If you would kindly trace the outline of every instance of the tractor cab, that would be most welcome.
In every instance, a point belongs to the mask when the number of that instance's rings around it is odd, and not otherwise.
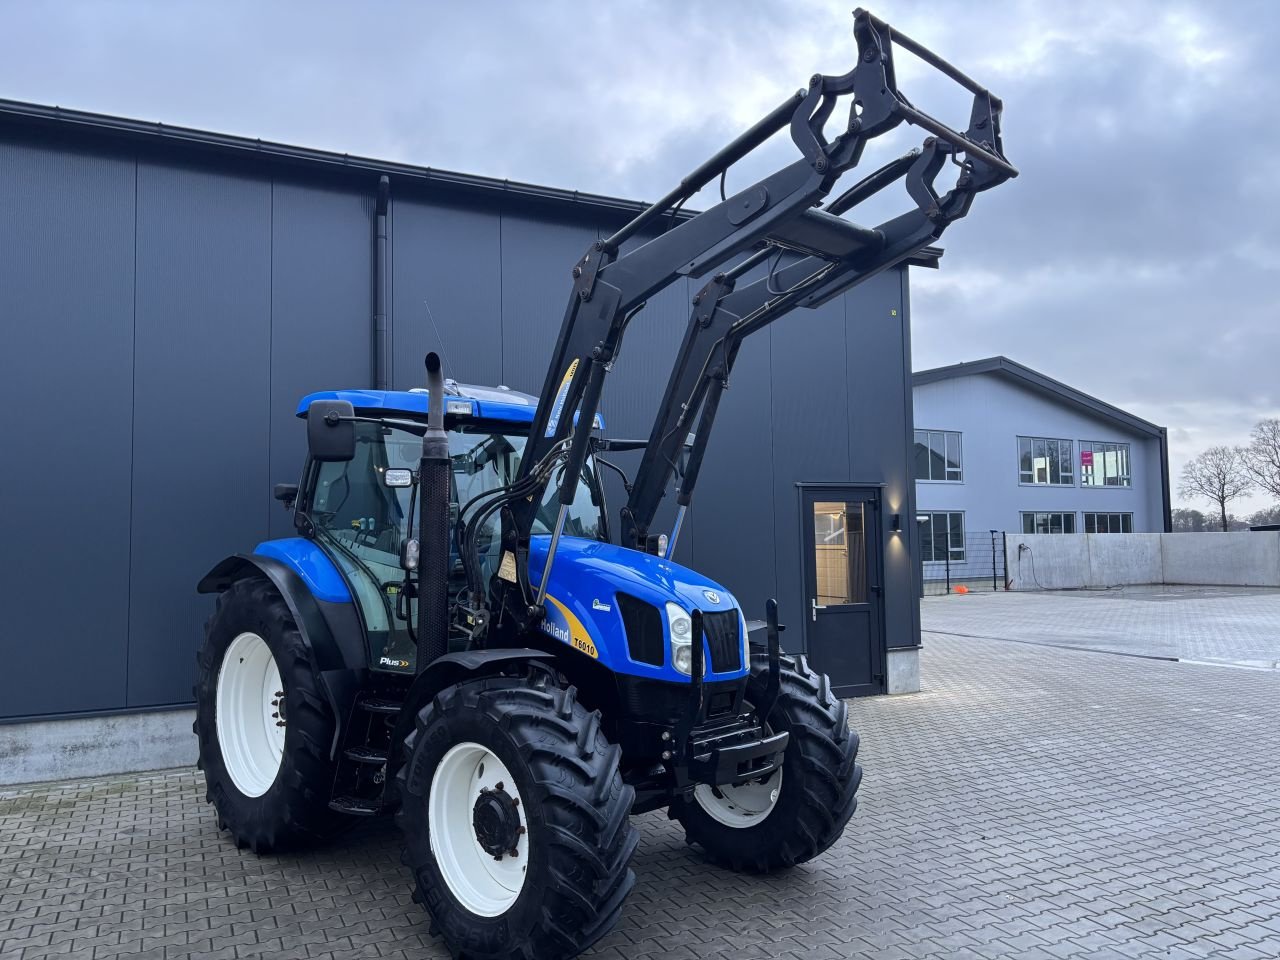
[[[314,401],[346,401],[362,419],[352,424],[351,459],[307,459],[294,503],[295,524],[337,569],[363,620],[372,668],[413,675],[416,665],[416,644],[411,627],[416,621],[416,598],[404,566],[405,546],[415,540],[413,513],[428,399],[427,390],[395,391],[345,390],[311,394],[301,400],[296,415],[305,418]],[[446,428],[451,466],[449,501],[450,530],[449,593],[453,600],[465,589],[466,579],[455,530],[459,515],[480,498],[513,482],[525,447],[536,399],[504,387],[488,388],[446,381]],[[588,540],[607,540],[607,521],[602,493],[592,459],[588,458],[567,517],[564,534]],[[497,571],[499,560],[499,522],[491,516],[478,531],[477,553],[485,582]],[[557,516],[556,488],[550,485],[532,528],[535,534],[549,534]],[[451,649],[465,647],[465,636],[452,636]],[[274,541],[258,547],[273,550]]]

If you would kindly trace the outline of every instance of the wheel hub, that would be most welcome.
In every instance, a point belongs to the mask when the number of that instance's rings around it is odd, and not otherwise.
[[[518,839],[525,831],[519,813],[519,800],[506,792],[504,784],[500,782],[492,788],[482,788],[473,807],[472,822],[477,842],[484,851],[500,862],[504,856],[518,856]]]
[[[755,826],[767,818],[776,806],[780,795],[783,779],[783,768],[779,767],[767,776],[735,786],[725,785],[719,786],[697,785],[694,796],[697,802],[708,815],[718,822],[726,826],[739,829]]]
[[[432,778],[428,801],[428,832],[432,852],[447,888],[469,913],[483,917],[499,917],[513,906],[521,894],[530,866],[531,832],[537,829],[520,821],[525,803],[511,770],[490,749],[470,740],[454,744],[439,761]]]
[[[283,683],[273,655],[264,638],[250,630],[236,636],[226,649],[219,666],[215,702],[216,733],[223,763],[236,789],[249,798],[263,795],[274,783],[281,767],[286,737],[287,716]]]

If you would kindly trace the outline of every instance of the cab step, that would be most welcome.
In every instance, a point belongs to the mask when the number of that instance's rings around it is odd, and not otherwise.
[[[357,763],[381,765],[386,763],[388,759],[387,749],[368,746],[358,746],[346,749],[344,753],[347,758]]]
[[[380,814],[385,807],[380,801],[364,798],[343,796],[332,799],[328,804],[329,808],[345,814],[361,816],[374,816]]]
[[[403,706],[403,702],[374,697],[361,697],[356,702],[356,708],[369,712],[387,714],[398,714]]]

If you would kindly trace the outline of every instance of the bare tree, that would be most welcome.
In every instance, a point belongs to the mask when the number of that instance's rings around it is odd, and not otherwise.
[[[1253,427],[1250,444],[1242,451],[1244,463],[1249,475],[1256,484],[1276,498],[1280,498],[1280,419],[1268,418],[1260,421]]]
[[[1244,462],[1242,450],[1238,447],[1216,446],[1204,451],[1184,465],[1178,492],[1182,497],[1205,499],[1217,505],[1222,529],[1226,531],[1231,527],[1226,505],[1247,493],[1256,484]]]
[[[1253,526],[1280,524],[1280,505],[1273,505],[1273,506],[1257,511],[1248,517],[1248,523]]]

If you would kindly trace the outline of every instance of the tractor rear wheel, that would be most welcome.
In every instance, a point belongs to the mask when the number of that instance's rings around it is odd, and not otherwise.
[[[803,656],[782,657],[780,694],[767,723],[772,730],[791,734],[781,767],[768,777],[736,786],[712,787],[699,784],[691,800],[672,803],[669,815],[683,824],[688,842],[702,848],[714,863],[740,872],[769,873],[805,862],[824,852],[839,838],[855,810],[862,771],[856,760],[860,738],[848,728],[847,706],[831,693],[828,677],[812,670]],[[747,701],[755,704],[764,701],[768,664],[756,661],[747,688]]]
[[[528,678],[496,677],[473,679],[445,689],[418,713],[415,731],[406,738],[406,762],[397,776],[401,805],[397,816],[405,841],[403,860],[414,874],[415,898],[433,916],[433,925],[459,960],[516,957],[531,960],[574,957],[613,928],[636,878],[629,866],[639,835],[628,819],[635,792],[623,782],[619,769],[621,752],[600,731],[600,715],[577,704],[575,688],[562,689],[548,673],[532,673]]]
[[[269,581],[254,578],[238,580],[220,595],[197,658],[199,674],[194,693],[198,709],[193,729],[199,740],[199,767],[205,772],[207,802],[214,803],[220,828],[229,830],[237,845],[261,853],[301,846],[330,837],[354,821],[329,809],[326,802],[335,771],[328,752],[337,723],[318,683],[308,649],[283,598]]]

